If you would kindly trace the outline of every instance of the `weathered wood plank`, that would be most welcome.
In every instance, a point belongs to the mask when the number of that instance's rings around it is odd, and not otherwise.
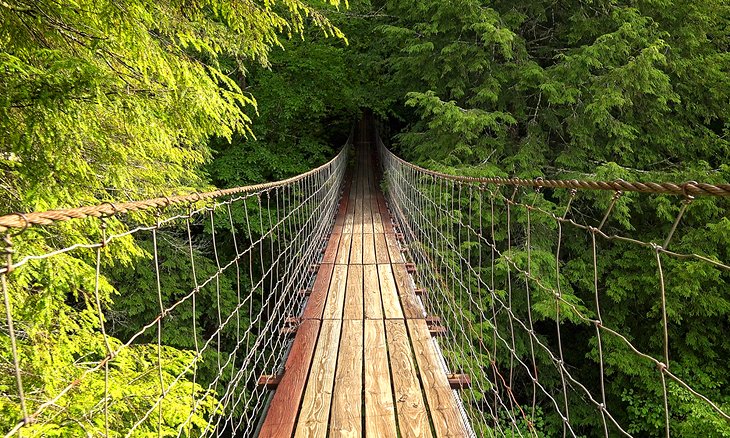
[[[301,403],[305,385],[310,368],[321,322],[317,320],[305,320],[300,325],[291,350],[286,361],[283,375],[271,402],[259,436],[261,438],[289,438],[294,430],[296,418]]]
[[[330,426],[330,437],[344,437],[353,438],[362,436],[362,381],[363,347],[364,337],[362,320],[345,320],[343,323],[335,385],[333,394],[332,415]]]
[[[335,220],[335,226],[343,227],[345,220],[349,202],[350,200],[350,196],[351,178],[348,177],[345,183],[343,190],[343,194],[339,204],[338,209]]]
[[[378,199],[379,188],[376,186],[374,190],[371,194],[370,201],[373,225],[373,233],[384,233],[383,218],[380,212],[377,197]]]
[[[355,203],[354,217],[353,224],[353,234],[361,234],[363,229],[363,201],[361,196],[359,195]]]
[[[364,306],[365,318],[370,319],[383,319],[383,313],[377,265],[363,265],[364,301]]]
[[[379,191],[377,194],[378,209],[381,216],[384,229],[384,232],[389,233],[393,233],[393,226],[391,218],[390,213],[386,205],[386,202],[383,194]]]
[[[340,239],[336,258],[335,263],[340,264],[347,264],[349,261],[350,250],[352,239],[352,233],[343,233]]]
[[[404,315],[399,301],[397,289],[391,267],[389,264],[381,264],[376,266],[378,267],[378,274],[382,299],[385,318],[391,319],[395,318],[399,319],[403,319]]]
[[[374,236],[375,253],[376,257],[376,263],[380,264],[385,263],[390,263],[390,257],[384,233],[375,233]]]
[[[334,265],[334,267],[327,300],[322,317],[324,319],[342,319],[344,304],[348,266],[346,265]]]
[[[371,203],[372,192],[372,188],[369,181],[368,181],[364,188],[363,199],[363,233],[368,234],[373,232],[373,219]]]
[[[321,322],[321,328],[315,354],[301,407],[300,416],[296,426],[295,438],[319,436],[326,436],[328,426],[330,410],[341,329],[341,321],[330,321],[326,320]]]
[[[322,264],[319,268],[310,296],[302,315],[302,319],[321,319],[324,307],[326,302],[334,268],[335,264]]]
[[[357,182],[354,180],[349,189],[349,198],[346,211],[343,229],[343,233],[353,233],[354,227],[354,223],[355,201],[357,194]]]
[[[333,232],[329,239],[322,259],[322,263],[335,263],[337,254],[341,237],[341,233],[335,233]]]
[[[467,436],[464,423],[446,375],[437,356],[432,338],[429,332],[425,319],[407,319],[406,321],[417,363],[435,432],[437,437],[463,437]]]
[[[391,387],[385,332],[383,320],[365,320],[364,352],[365,370],[365,409],[366,437],[397,437],[396,427],[395,409]]]
[[[384,228],[382,218],[380,213],[378,212],[374,212],[372,216],[373,216],[372,222],[373,226],[373,233],[382,233],[384,232]]]
[[[386,232],[385,236],[391,263],[401,263],[405,261],[402,256],[400,249],[394,234]]]
[[[360,166],[358,175],[357,180],[355,207],[353,212],[354,216],[353,227],[353,234],[362,233],[363,204],[363,199],[362,195],[363,191],[363,173],[364,169]]]
[[[408,273],[404,264],[393,264],[392,267],[399,297],[403,308],[403,312],[406,318],[423,318],[425,313],[417,298]]]
[[[396,404],[400,436],[404,438],[432,437],[429,421],[429,418],[415,365],[404,320],[386,320],[385,322],[391,371],[393,380],[394,396]]]
[[[350,265],[348,269],[345,301],[343,318],[346,320],[363,320],[363,265]]]
[[[374,238],[374,234],[371,233],[367,234],[362,234],[362,264],[375,264],[376,262],[375,243]]]
[[[350,254],[350,264],[363,264],[363,234],[353,234]]]

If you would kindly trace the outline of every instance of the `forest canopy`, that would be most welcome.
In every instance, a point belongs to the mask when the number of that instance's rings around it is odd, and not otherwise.
[[[172,195],[284,179],[330,160],[346,141],[354,121],[364,112],[376,115],[383,140],[401,157],[430,169],[468,176],[727,183],[730,177],[730,3],[725,0],[450,0],[262,0],[76,0],[0,0],[0,215]],[[28,382],[41,393],[58,385],[58,370],[72,367],[86,343],[102,350],[90,303],[79,290],[92,290],[93,255],[63,257],[56,267],[35,265],[12,290],[15,317],[28,322],[24,360],[35,365]],[[684,266],[668,264],[668,275],[677,281],[670,297],[677,373],[701,381],[701,390],[727,410],[730,405],[730,344],[723,341],[730,326],[728,274],[697,270],[695,280],[686,279]],[[646,279],[655,275],[638,254],[606,243],[605,256],[596,266],[598,282],[606,285],[605,319],[625,329],[648,350],[657,350],[660,340],[641,336],[657,328],[656,300],[647,294]],[[616,420],[637,436],[658,436],[664,432],[663,408],[656,397],[662,390],[655,377],[634,368],[628,352],[614,351],[607,360],[608,401],[625,407]],[[149,267],[133,272],[128,267],[153,256],[150,240],[129,238],[104,261],[103,302],[111,318],[146,321],[155,315],[155,303],[143,303],[141,292],[155,286]],[[692,231],[674,237],[672,249],[728,261],[730,253],[730,224],[726,202],[697,198],[682,217]],[[662,241],[681,207],[663,197],[647,198],[630,195],[621,198],[607,227],[615,233],[628,232],[644,241]],[[730,436],[730,426],[703,405],[686,401],[687,393],[672,387],[672,431],[678,436]],[[99,239],[95,228],[83,223],[77,227],[62,225],[54,234],[30,229],[22,251],[41,251]],[[566,279],[577,302],[591,302],[593,289],[592,259],[576,239],[565,244],[562,263],[583,274]],[[194,346],[185,323],[211,324],[202,312],[190,315],[169,332],[165,352],[171,374]],[[593,330],[566,320],[574,335],[576,373],[591,376],[598,346],[579,341]],[[6,328],[0,325],[0,387],[5,394],[14,386]],[[547,225],[531,250],[544,256],[534,269],[549,271],[557,246]],[[12,396],[0,396],[0,431],[12,427],[20,411]],[[612,200],[595,195],[575,206],[596,222]],[[600,428],[593,413],[574,406],[572,419],[587,437]],[[561,418],[547,412],[539,419],[544,436],[562,435]],[[180,289],[190,282],[185,263],[172,257],[168,267]],[[232,217],[231,228],[248,238],[263,237],[263,230]],[[57,344],[35,348],[56,325],[73,326]],[[205,274],[217,270],[211,248],[199,248],[199,270]],[[547,211],[557,211],[564,199],[543,194],[535,202]],[[185,233],[179,230],[166,236],[170,252],[185,246]],[[226,275],[219,284],[224,297],[233,298],[235,278]],[[124,357],[130,367],[115,378],[127,382],[138,364]],[[52,429],[58,437],[79,432],[72,424]],[[55,269],[61,272],[49,285],[37,280]],[[200,225],[193,232],[207,238],[212,230]],[[120,231],[128,225],[111,219],[110,229]],[[73,402],[92,404],[81,391]],[[132,284],[139,295],[118,293]],[[122,325],[111,337],[129,336]],[[523,228],[527,218],[516,217],[514,222]],[[132,389],[144,393],[144,380]],[[212,306],[212,295],[200,299]]]

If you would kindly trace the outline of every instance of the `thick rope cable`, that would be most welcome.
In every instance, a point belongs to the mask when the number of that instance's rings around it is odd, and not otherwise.
[[[662,194],[684,196],[705,196],[726,197],[730,196],[730,184],[714,184],[691,181],[682,183],[662,182],[629,182],[621,180],[609,181],[544,179],[540,178],[532,179],[493,177],[473,177],[449,174],[427,169],[408,162],[386,149],[385,153],[401,165],[415,170],[424,175],[430,175],[441,179],[465,183],[475,183],[537,188],[551,188],[564,189],[636,192],[651,194]]]
[[[157,198],[114,204],[107,202],[92,206],[27,213],[16,213],[0,216],[0,233],[12,229],[23,229],[36,225],[50,225],[56,222],[92,217],[98,218],[115,215],[125,214],[131,212],[163,208],[173,205],[184,205],[204,200],[208,200],[240,194],[259,192],[279,187],[287,186],[307,178],[333,166],[341,155],[339,155],[328,162],[305,173],[286,179],[273,182],[212,191],[208,192]]]

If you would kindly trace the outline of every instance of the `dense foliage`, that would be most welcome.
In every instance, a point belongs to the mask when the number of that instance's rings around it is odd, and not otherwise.
[[[210,187],[204,168],[212,156],[209,144],[212,137],[230,140],[251,135],[251,113],[255,113],[256,102],[243,83],[247,67],[269,65],[269,52],[289,38],[302,36],[310,26],[326,36],[342,36],[318,9],[338,2],[270,1],[167,0],[71,1],[0,1],[0,182],[3,192],[2,213],[41,210],[188,192]],[[120,238],[97,261],[95,251],[64,253],[50,259],[33,261],[13,275],[9,285],[25,388],[31,412],[87,369],[85,363],[100,359],[160,310],[148,293],[154,289],[151,240],[146,235]],[[98,435],[110,424],[117,430],[127,430],[148,407],[148,397],[159,392],[157,380],[170,384],[190,360],[194,340],[186,329],[194,317],[205,330],[209,324],[202,313],[184,315],[166,328],[165,347],[159,352],[149,336],[117,357],[108,374],[114,402],[106,420],[99,410],[98,390],[105,387],[104,375],[91,374],[88,382],[53,404],[54,409],[25,428],[26,434],[49,436]],[[76,244],[101,242],[102,236],[98,221],[77,221],[50,228],[26,230],[11,249],[21,255],[39,254]],[[22,418],[15,383],[7,324],[3,324],[0,339],[0,429],[7,432]],[[165,293],[173,296],[190,283],[183,233],[177,229],[161,230],[163,250],[170,249],[162,265],[170,277]],[[175,433],[190,397],[203,392],[205,381],[186,374],[173,386],[161,414],[164,434]],[[191,420],[191,427],[206,428],[206,418],[218,408],[214,397],[206,397]],[[112,336],[101,335],[95,297],[97,264],[102,274],[97,291]],[[208,246],[195,247],[200,274],[215,270]],[[123,232],[128,224],[109,218],[106,233]],[[224,278],[219,283],[223,297],[231,297],[230,279]],[[210,306],[210,291],[201,290],[201,306]],[[150,374],[150,365],[161,362],[161,375]],[[198,240],[204,239],[206,228],[194,224]],[[152,426],[142,424],[138,433],[150,433]],[[117,290],[134,291],[119,298]]]
[[[353,120],[365,109],[381,117],[384,136],[404,158],[439,170],[477,176],[501,176],[726,182],[730,179],[730,3],[724,0],[558,0],[362,0],[337,9],[338,1],[112,0],[51,1],[0,0],[0,185],[4,197],[0,214],[133,199],[278,179],[297,174],[325,161],[346,140]],[[79,371],[79,357],[104,355],[106,338],[116,343],[132,334],[124,322],[153,319],[158,304],[145,298],[155,284],[150,240],[127,237],[106,251],[101,260],[101,299],[114,328],[110,337],[101,337],[93,300],[96,254],[92,251],[31,263],[12,278],[13,313],[22,324],[21,362],[33,366],[24,378],[39,401]],[[730,346],[722,338],[730,328],[727,272],[664,258],[674,371],[729,410]],[[653,252],[599,240],[597,270],[605,321],[624,330],[643,350],[661,358],[660,316],[655,293],[657,271]],[[633,435],[656,436],[664,431],[661,387],[655,370],[636,365],[632,353],[610,344],[606,348],[607,398],[619,420]],[[700,198],[688,207],[671,249],[727,261],[730,236],[727,202]],[[626,195],[620,198],[605,226],[608,231],[662,244],[682,204],[675,198]],[[584,234],[565,229],[559,261],[570,274],[561,280],[566,294],[589,310],[593,301],[593,259]],[[670,386],[672,432],[678,436],[730,436],[730,426],[680,388]],[[102,239],[97,221],[78,221],[52,228],[27,231],[13,249],[28,254]],[[205,330],[217,324],[204,312],[184,314],[164,331],[165,380],[176,374],[196,344],[189,330],[193,319]],[[111,378],[128,395],[144,398],[152,383],[144,371],[157,352],[143,340],[118,361]],[[180,294],[192,282],[185,229],[173,228],[161,232],[169,295]],[[594,382],[597,354],[592,329],[564,315],[571,362],[580,377]],[[557,242],[556,222],[536,214],[530,217],[532,269],[552,279]],[[12,427],[20,416],[5,325],[0,328],[0,430]],[[571,209],[582,222],[597,225],[611,201],[611,194],[579,195]],[[215,271],[207,224],[193,224],[194,255],[200,275]],[[62,400],[57,412],[91,410],[101,379]],[[587,437],[600,430],[600,415],[575,399],[571,419]],[[59,414],[60,420],[46,419],[30,432],[60,436],[81,435],[80,425]],[[564,212],[568,192],[530,193],[529,203],[556,214]],[[562,436],[561,421],[547,403],[538,408],[541,436]],[[512,223],[523,247],[510,248],[516,261],[526,258],[527,211],[514,209]],[[532,302],[544,341],[554,343],[550,306],[538,300]],[[218,289],[224,298],[233,297],[235,279],[223,276]],[[262,229],[244,230],[242,217],[233,217],[235,231],[252,240]],[[124,429],[134,416],[119,408],[111,422]],[[217,408],[212,396],[193,423],[205,428],[203,417]],[[179,422],[172,402],[164,413],[172,431]],[[179,387],[180,397],[203,388],[190,380]],[[109,219],[107,233],[123,231],[130,224]],[[212,290],[201,290],[201,307],[213,306]],[[546,374],[545,381],[557,391],[559,376]],[[232,252],[232,242],[221,242],[221,252]],[[496,279],[505,282],[504,259]],[[212,371],[201,368],[201,380],[210,379]],[[518,354],[529,354],[524,337]],[[118,296],[120,287],[138,292]],[[498,245],[512,244],[500,233]],[[530,404],[526,391],[519,401]]]
[[[374,2],[373,26],[377,26],[379,38],[372,48],[383,57],[374,67],[381,71],[384,92],[401,100],[389,108],[401,128],[395,132],[394,146],[407,159],[444,171],[475,176],[505,176],[624,180],[728,182],[730,143],[730,37],[728,23],[730,5],[722,1],[549,1],[403,1]],[[661,256],[667,301],[672,370],[728,410],[730,395],[724,387],[730,376],[730,352],[720,334],[728,330],[728,273],[701,262],[689,262]],[[657,260],[651,248],[598,239],[596,275],[603,321],[635,342],[639,349],[662,359],[661,317]],[[657,371],[611,337],[603,339],[607,400],[612,415],[631,433],[642,437],[664,434],[662,387]],[[516,207],[511,210],[512,240],[505,234],[507,213],[499,197],[496,244],[524,270],[529,253],[532,267],[547,288],[555,288],[556,221],[546,214],[532,213],[528,244],[528,210]],[[619,198],[604,227],[604,232],[662,245],[683,203],[676,198],[630,194]],[[728,203],[720,200],[698,199],[690,204],[670,245],[680,253],[698,253],[716,260],[728,260]],[[565,226],[560,255],[563,294],[595,316],[592,246],[588,233]],[[670,428],[676,436],[728,436],[730,425],[684,390],[669,384]],[[600,394],[597,375],[598,351],[594,328],[570,319],[570,312],[563,312],[563,345],[570,345],[566,360],[594,394]],[[556,351],[555,310],[544,288],[532,284],[532,309],[541,338]],[[611,202],[611,194],[580,193],[572,205],[569,218],[597,227]],[[578,432],[591,436],[602,433],[601,417],[595,408],[575,394],[570,405],[571,423]],[[520,194],[525,203],[562,216],[569,196],[568,191],[547,191],[538,195]],[[565,432],[551,402],[542,396],[534,422],[543,436],[560,436]],[[541,380],[553,394],[561,394],[560,380],[549,357],[538,357]],[[509,262],[503,255],[496,264],[497,293],[507,293]],[[529,407],[533,385],[524,373],[517,378],[518,401]],[[529,362],[529,337],[523,332],[517,340],[517,355]],[[515,297],[525,297],[525,280],[510,285]],[[521,319],[527,320],[526,301],[515,301]],[[509,367],[510,354],[503,351],[496,363]],[[464,204],[461,212],[477,207]]]

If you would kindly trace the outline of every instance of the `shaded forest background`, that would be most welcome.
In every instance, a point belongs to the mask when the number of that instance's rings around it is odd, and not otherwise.
[[[381,121],[381,134],[399,155],[417,164],[447,172],[478,176],[727,183],[730,179],[730,4],[724,0],[549,0],[476,0],[302,1],[260,2],[209,0],[35,2],[0,0],[0,181],[3,197],[0,214],[136,199],[236,186],[291,177],[329,160],[345,142],[353,122],[366,110]],[[27,380],[39,393],[52,392],[86,348],[104,351],[88,297],[93,260],[89,257],[64,257],[54,266],[35,265],[14,286],[14,311],[27,340],[22,359],[36,368]],[[727,411],[730,407],[730,299],[727,273],[697,265],[689,278],[687,265],[667,264],[675,373],[696,383],[701,391]],[[606,244],[599,272],[605,300],[603,318],[623,330],[647,351],[661,353],[660,315],[653,289],[656,273],[637,252]],[[620,423],[637,436],[659,436],[665,431],[661,386],[653,370],[636,366],[630,354],[616,347],[606,359],[607,397]],[[151,270],[129,268],[150,257],[150,241],[127,239],[105,259],[104,301],[117,338],[129,337],[129,321],[149,321],[156,313],[156,302],[144,298],[155,282]],[[730,225],[726,201],[698,198],[682,219],[688,231],[674,238],[673,249],[729,261]],[[681,205],[665,197],[621,197],[608,227],[647,241],[662,241]],[[730,436],[730,425],[679,387],[670,387],[673,432],[678,436]],[[52,232],[31,231],[17,250],[31,253],[99,238],[91,225],[65,225]],[[5,431],[18,416],[7,335],[0,337],[0,424]],[[563,261],[584,274],[567,280],[576,300],[590,302],[593,282],[590,255],[568,240]],[[190,319],[207,328],[216,323],[202,313],[183,317],[165,333],[170,363],[184,359],[192,347]],[[596,345],[583,341],[594,329],[576,324],[568,330],[576,373],[589,380],[595,374]],[[576,428],[589,437],[601,430],[599,416],[578,399],[571,411]],[[169,294],[185,290],[191,279],[182,257],[165,262],[174,279]],[[545,408],[535,420],[544,436],[562,436],[561,419]],[[596,195],[577,206],[588,220],[599,218],[611,199]],[[216,270],[209,249],[201,243],[197,253],[201,275]],[[548,266],[555,242],[547,237],[534,239]],[[74,434],[74,423],[35,432],[59,436]],[[77,392],[66,406],[92,405],[91,393]],[[172,232],[164,242],[173,254],[185,237]],[[63,326],[62,342],[46,345],[41,339]],[[233,298],[235,279],[222,278],[222,295]],[[553,212],[561,200],[542,197],[540,205]],[[194,230],[203,243],[209,230],[201,225]],[[213,306],[212,296],[202,296],[201,308]],[[130,381],[126,370],[120,366],[118,382]],[[144,393],[146,383],[141,381],[128,390]],[[126,224],[110,220],[110,229],[123,229]],[[116,420],[122,425],[130,419],[123,411]],[[120,295],[131,284],[137,293]]]

